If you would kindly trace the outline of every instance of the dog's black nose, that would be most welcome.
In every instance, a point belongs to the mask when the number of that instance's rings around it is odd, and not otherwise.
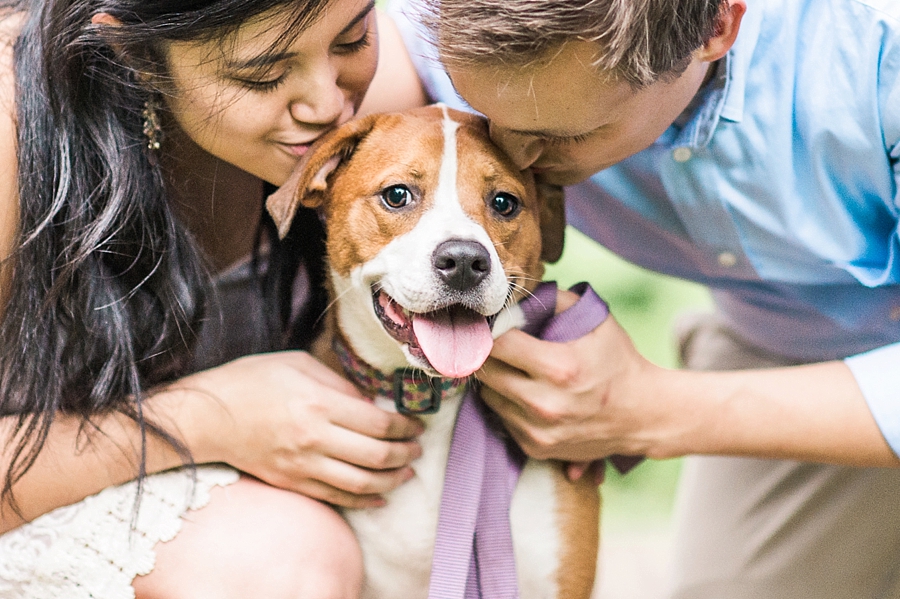
[[[475,287],[490,273],[491,267],[490,255],[485,247],[476,241],[466,240],[448,240],[438,245],[432,256],[432,264],[439,275],[450,288],[462,291]]]

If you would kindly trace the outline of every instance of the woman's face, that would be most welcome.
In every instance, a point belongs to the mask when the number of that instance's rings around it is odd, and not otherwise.
[[[274,185],[281,185],[311,143],[324,133],[350,119],[355,113],[374,75],[378,57],[376,19],[373,0],[332,0],[315,22],[300,33],[283,49],[276,44],[286,25],[283,13],[266,13],[243,24],[233,37],[224,42],[171,42],[166,46],[167,64],[172,86],[167,102],[174,118],[187,135],[204,150]]]

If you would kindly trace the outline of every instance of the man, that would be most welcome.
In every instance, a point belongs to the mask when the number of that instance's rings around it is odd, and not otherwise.
[[[479,378],[495,392],[487,398],[525,450],[535,456],[585,462],[617,452],[661,458],[691,454],[684,475],[673,597],[683,599],[900,597],[900,459],[900,242],[898,238],[900,134],[900,3],[892,0],[582,0],[569,1],[426,0],[425,19],[449,78],[436,68],[411,22],[394,10],[432,98],[459,105],[459,97],[490,119],[492,135],[520,166],[567,188],[569,222],[633,263],[711,286],[717,314],[690,324],[681,334],[682,358],[690,371],[666,371],[642,359],[613,320],[572,344],[549,344],[516,331],[501,337]]]

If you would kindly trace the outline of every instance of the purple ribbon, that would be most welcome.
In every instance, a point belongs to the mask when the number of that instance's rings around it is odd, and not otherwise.
[[[552,282],[543,283],[534,291],[533,295],[520,303],[526,317],[526,324],[521,330],[544,340],[556,342],[565,342],[577,339],[589,333],[605,321],[609,313],[608,306],[586,282],[578,283],[568,290],[580,296],[578,301],[564,312],[554,315],[556,306],[557,286]],[[643,461],[644,456],[612,455],[606,459],[623,475]]]
[[[491,417],[487,408],[471,388],[464,398],[458,416],[450,449],[440,509],[428,599],[518,599],[519,595],[509,516],[512,495],[526,457],[515,443],[497,426],[491,426]],[[555,316],[557,288],[556,283],[542,283],[520,305],[526,317],[525,333],[555,342],[569,341],[584,336],[602,323],[610,313],[606,304],[585,282],[570,288],[581,297],[574,306]],[[609,460],[623,473],[635,465],[643,458],[630,456],[612,456]]]

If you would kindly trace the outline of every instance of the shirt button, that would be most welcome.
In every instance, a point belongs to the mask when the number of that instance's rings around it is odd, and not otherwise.
[[[900,322],[900,306],[895,306],[891,308],[889,315],[890,320],[894,322]]]
[[[683,163],[691,159],[693,154],[690,148],[686,147],[678,147],[673,150],[672,155],[673,158],[676,162]]]
[[[736,265],[738,260],[735,254],[731,252],[726,251],[718,254],[717,259],[719,265],[723,267],[728,268],[732,267]]]

